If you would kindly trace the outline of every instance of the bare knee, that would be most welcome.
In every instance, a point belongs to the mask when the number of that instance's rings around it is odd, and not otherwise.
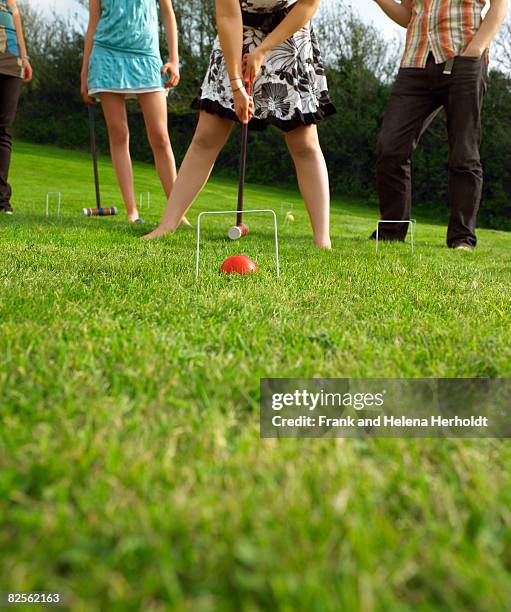
[[[192,141],[192,146],[204,152],[209,152],[219,150],[223,145],[225,141],[217,134],[204,130],[198,129],[194,135]]]
[[[307,159],[315,157],[320,153],[320,149],[319,145],[313,143],[305,142],[294,146],[290,148],[291,155],[296,158]]]
[[[226,143],[232,128],[233,122],[227,119],[212,115],[202,111],[199,116],[199,121],[194,135],[192,140],[191,147],[197,150],[199,154],[218,153]]]
[[[286,136],[286,140],[289,151],[293,158],[307,159],[315,157],[322,153],[316,131],[305,128],[291,133]]]
[[[129,143],[129,130],[127,125],[123,124],[118,124],[116,125],[110,125],[108,130],[109,134],[109,139],[111,147],[127,147]]]
[[[167,131],[162,130],[150,134],[149,137],[150,144],[153,151],[164,151],[170,149],[170,141],[169,136]]]

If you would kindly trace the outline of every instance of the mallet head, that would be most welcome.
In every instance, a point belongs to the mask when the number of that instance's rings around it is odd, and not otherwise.
[[[242,224],[240,225],[234,226],[229,229],[228,233],[228,237],[232,240],[238,240],[243,237],[247,235],[248,231],[248,229],[246,225]]]
[[[117,215],[118,211],[117,207],[102,207],[100,208],[83,208],[83,214],[88,217],[95,216],[110,216]]]

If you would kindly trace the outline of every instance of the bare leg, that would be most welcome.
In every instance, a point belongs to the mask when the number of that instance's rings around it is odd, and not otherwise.
[[[126,208],[129,221],[134,222],[138,217],[138,211],[136,206],[133,179],[133,174],[129,148],[129,133],[124,95],[113,93],[101,93],[101,103],[108,131],[111,157]]]
[[[201,111],[197,128],[190,146],[181,165],[176,181],[173,187],[159,227],[143,237],[147,240],[159,237],[170,232],[174,232],[180,224],[182,218],[206,183],[212,170],[217,157],[227,140],[231,130],[233,122]]]
[[[331,249],[330,230],[330,197],[328,172],[320,145],[316,125],[298,127],[285,135],[286,143],[295,165],[299,187],[307,209],[313,230],[314,243],[319,247]]]
[[[138,95],[138,101],[143,114],[148,138],[153,154],[157,171],[167,199],[169,198],[177,176],[176,164],[168,132],[167,107],[166,97],[164,92],[160,91]],[[188,225],[188,221],[183,217],[183,222]]]

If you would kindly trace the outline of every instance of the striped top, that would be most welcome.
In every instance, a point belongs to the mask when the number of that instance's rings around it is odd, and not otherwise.
[[[408,27],[406,45],[401,67],[425,68],[429,52],[433,53],[436,63],[442,63],[462,53],[480,27],[482,20],[482,12],[486,4],[486,0],[412,0],[412,15]]]

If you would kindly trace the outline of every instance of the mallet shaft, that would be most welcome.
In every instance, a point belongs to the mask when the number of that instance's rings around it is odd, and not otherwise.
[[[248,123],[246,124],[242,124],[241,139],[240,169],[239,174],[239,182],[238,199],[237,212],[236,225],[239,226],[242,224],[243,220],[244,192],[246,171],[248,132]],[[246,83],[245,87],[247,92],[250,96],[250,84]]]
[[[95,186],[96,200],[97,208],[101,209],[100,191],[99,182],[99,177],[97,161],[96,138],[94,112],[93,106],[89,103],[88,108],[89,124],[90,134],[91,148],[93,163]]]

